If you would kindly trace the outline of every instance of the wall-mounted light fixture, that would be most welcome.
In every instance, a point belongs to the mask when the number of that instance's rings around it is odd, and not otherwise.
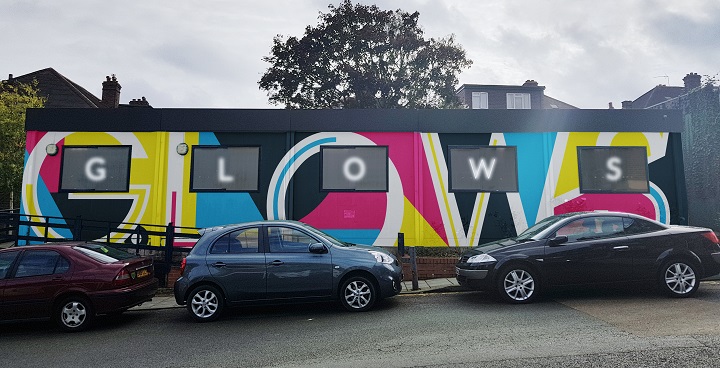
[[[185,155],[188,153],[189,149],[188,145],[185,143],[179,143],[176,147],[176,152],[180,155]]]
[[[50,156],[55,156],[58,152],[58,148],[56,144],[52,143],[46,146],[46,153]]]

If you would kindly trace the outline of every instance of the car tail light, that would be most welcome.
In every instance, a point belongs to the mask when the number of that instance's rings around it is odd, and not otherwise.
[[[181,262],[180,269],[180,275],[181,277],[184,273],[186,266],[186,258],[183,258]]]
[[[704,234],[701,234],[712,242],[716,244],[720,242],[717,236],[714,232],[710,231],[706,232],[702,233]]]
[[[129,284],[133,281],[130,274],[127,269],[123,268],[116,276],[113,282],[114,286],[121,286]]]

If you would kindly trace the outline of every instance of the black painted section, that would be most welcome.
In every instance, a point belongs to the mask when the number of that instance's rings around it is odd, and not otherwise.
[[[67,109],[28,109],[25,129],[33,131],[129,131],[133,132],[154,131],[266,132],[315,132],[319,131],[388,132],[486,133],[499,132],[681,132],[684,127],[680,110],[639,110],[629,109],[585,110],[577,109],[527,110],[481,110],[463,109],[429,110],[393,109],[388,110],[374,109],[300,110],[257,109],[104,109],[71,108]]]
[[[439,134],[438,137],[440,141],[445,160],[446,167],[450,170],[450,166],[448,150],[448,146],[454,146],[458,145],[463,146],[489,145],[491,134]],[[463,227],[466,234],[467,234],[471,223],[472,215],[474,209],[477,192],[454,192]],[[445,183],[446,187],[446,191],[449,191],[449,183]]]

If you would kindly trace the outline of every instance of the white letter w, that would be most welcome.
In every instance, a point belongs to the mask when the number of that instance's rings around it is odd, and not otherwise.
[[[485,179],[489,181],[492,177],[494,166],[496,162],[496,158],[493,157],[490,163],[489,168],[484,158],[481,158],[477,164],[473,160],[473,158],[469,158],[468,160],[475,180],[479,180],[480,174],[484,172]]]

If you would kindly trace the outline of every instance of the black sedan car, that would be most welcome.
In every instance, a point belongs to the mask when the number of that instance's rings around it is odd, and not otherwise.
[[[203,322],[216,320],[227,306],[246,304],[258,304],[337,300],[348,310],[360,312],[370,310],[379,299],[396,295],[401,291],[402,269],[397,258],[384,250],[369,246],[359,246],[341,241],[309,225],[295,221],[259,221],[225,226],[203,230],[203,234],[181,265],[181,277],[174,283],[174,294],[177,304],[186,305],[190,314],[196,321]]]
[[[697,291],[701,279],[720,273],[720,245],[716,235],[711,229],[694,227],[663,224],[634,214],[615,212],[588,212],[563,214],[549,217],[537,223],[515,238],[509,238],[474,247],[463,254],[456,266],[457,281],[462,285],[475,290],[497,291],[501,298],[512,303],[528,303],[534,301],[545,288],[635,282],[654,282],[668,295],[674,297],[689,297]]]

